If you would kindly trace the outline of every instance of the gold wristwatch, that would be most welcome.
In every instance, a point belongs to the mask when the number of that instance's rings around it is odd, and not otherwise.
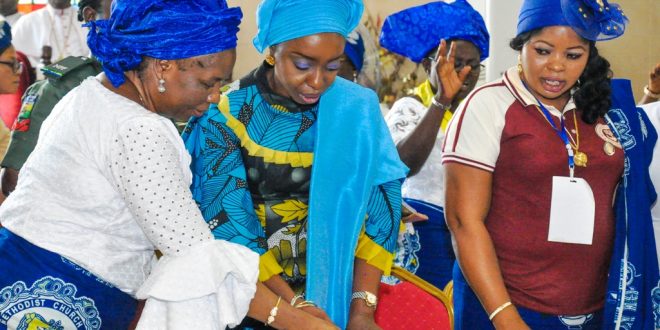
[[[367,306],[375,309],[377,305],[378,299],[376,295],[370,292],[366,291],[361,291],[357,292],[354,292],[351,297],[351,301],[355,299],[360,299],[364,300]]]

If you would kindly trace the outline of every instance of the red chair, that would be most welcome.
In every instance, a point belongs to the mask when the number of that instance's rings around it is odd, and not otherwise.
[[[391,273],[403,282],[396,285],[380,284],[379,295],[379,302],[375,314],[376,323],[384,330],[413,330],[417,329],[424,330],[453,330],[453,307],[450,299],[446,293],[413,274],[401,268],[394,266]]]

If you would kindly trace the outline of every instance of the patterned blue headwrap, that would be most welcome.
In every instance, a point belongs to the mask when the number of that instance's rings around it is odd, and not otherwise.
[[[298,38],[315,34],[332,32],[337,33],[345,37],[356,27],[361,18],[364,8],[361,0],[262,0],[256,12],[258,30],[257,34],[253,40],[253,44],[259,52],[263,52],[267,47]]]
[[[224,0],[114,0],[110,19],[100,20],[86,24],[90,29],[87,42],[92,53],[101,63],[106,74],[116,88],[125,82],[124,72],[137,68],[145,56],[165,60],[175,60],[216,53],[236,47],[238,27],[242,17],[241,8],[229,8]]]
[[[380,45],[393,52],[404,56],[417,63],[421,62],[430,51],[436,49],[440,43],[441,39],[459,39],[471,42],[479,49],[482,61],[489,56],[489,35],[482,16],[468,4],[466,0],[458,0],[451,4],[440,1],[434,2],[419,6],[409,8],[393,14],[386,18],[380,36]]]
[[[346,56],[354,66],[357,72],[361,72],[364,62],[364,57],[365,49],[364,42],[360,34],[357,30],[352,31],[346,39],[346,42],[344,52]]]
[[[517,31],[517,35],[533,30],[549,26],[569,26],[584,38],[593,41],[599,41],[617,38],[623,34],[628,20],[619,5],[610,3],[606,0],[524,0],[519,15]]]
[[[12,37],[10,25],[5,21],[4,20],[0,20],[0,50],[4,50],[6,48],[10,45],[11,45]]]

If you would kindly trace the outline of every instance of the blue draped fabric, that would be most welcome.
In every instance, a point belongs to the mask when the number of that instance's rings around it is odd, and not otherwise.
[[[321,33],[337,33],[345,37],[355,28],[361,19],[364,7],[361,0],[263,0],[258,7],[256,15],[258,30],[253,40],[253,44],[260,53],[270,46],[301,37]]]
[[[337,77],[332,86],[322,95],[319,106],[318,129],[310,191],[309,219],[324,219],[324,221],[310,221],[308,225],[308,237],[307,254],[314,257],[308,258],[307,268],[308,272],[306,298],[320,304],[336,324],[344,329],[347,324],[353,278],[353,264],[358,237],[363,224],[371,187],[394,180],[405,178],[408,170],[401,161],[379,110],[378,99],[373,91]],[[314,175],[317,173],[334,173],[331,175]],[[346,153],[354,156],[345,157]]]
[[[650,209],[657,196],[649,175],[649,168],[657,136],[653,126],[643,111],[636,109],[631,87],[630,81],[615,79],[612,83],[612,106],[606,117],[610,128],[624,148],[625,156],[625,164],[623,178],[617,189],[615,204],[616,229],[613,253],[609,274],[603,329],[660,329],[660,278]]]
[[[85,25],[91,28],[86,40],[91,52],[102,65],[106,74],[116,88],[125,81],[124,72],[137,68],[142,61],[143,56],[166,60],[182,59],[224,51],[236,47],[238,27],[243,16],[240,8],[228,8],[225,0],[189,0],[185,1],[173,0],[114,0],[110,18],[106,20],[96,20]]]
[[[612,39],[621,36],[624,32],[628,20],[618,4],[611,4],[606,0],[525,0],[521,7],[518,20],[517,35],[533,30],[549,26],[569,26],[585,39],[596,41]]]
[[[414,227],[419,240],[420,249],[415,253],[419,263],[417,268],[413,270],[406,269],[442,290],[452,279],[452,274],[453,268],[456,258],[453,249],[451,238],[451,234],[446,223],[443,208],[428,202],[420,200],[405,198],[405,202],[418,212],[427,216],[429,220],[414,223]]]
[[[133,318],[138,304],[134,298],[92,274],[68,259],[34,245],[4,228],[0,228],[0,329],[69,329],[84,330],[111,329],[127,329]]]
[[[6,48],[11,45],[12,37],[10,25],[5,21],[0,20],[0,50],[4,50]]]
[[[385,19],[380,36],[380,45],[393,52],[407,57],[417,63],[421,62],[428,53],[437,48],[440,43],[441,39],[459,39],[471,42],[479,49],[482,61],[489,56],[489,35],[482,16],[468,4],[466,0],[458,0],[451,4],[440,1],[436,1],[423,5],[409,8],[393,14]]]
[[[364,57],[365,49],[364,42],[360,34],[356,29],[347,36],[346,41],[344,52],[346,56],[355,67],[357,72],[361,72],[364,62]]]

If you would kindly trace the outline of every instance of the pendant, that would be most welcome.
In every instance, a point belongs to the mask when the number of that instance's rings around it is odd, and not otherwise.
[[[611,156],[615,154],[615,146],[609,142],[605,142],[603,148],[605,154],[609,156]]]
[[[586,154],[585,153],[580,151],[576,151],[574,157],[575,166],[576,165],[582,167],[586,167],[587,165],[588,158]]]

